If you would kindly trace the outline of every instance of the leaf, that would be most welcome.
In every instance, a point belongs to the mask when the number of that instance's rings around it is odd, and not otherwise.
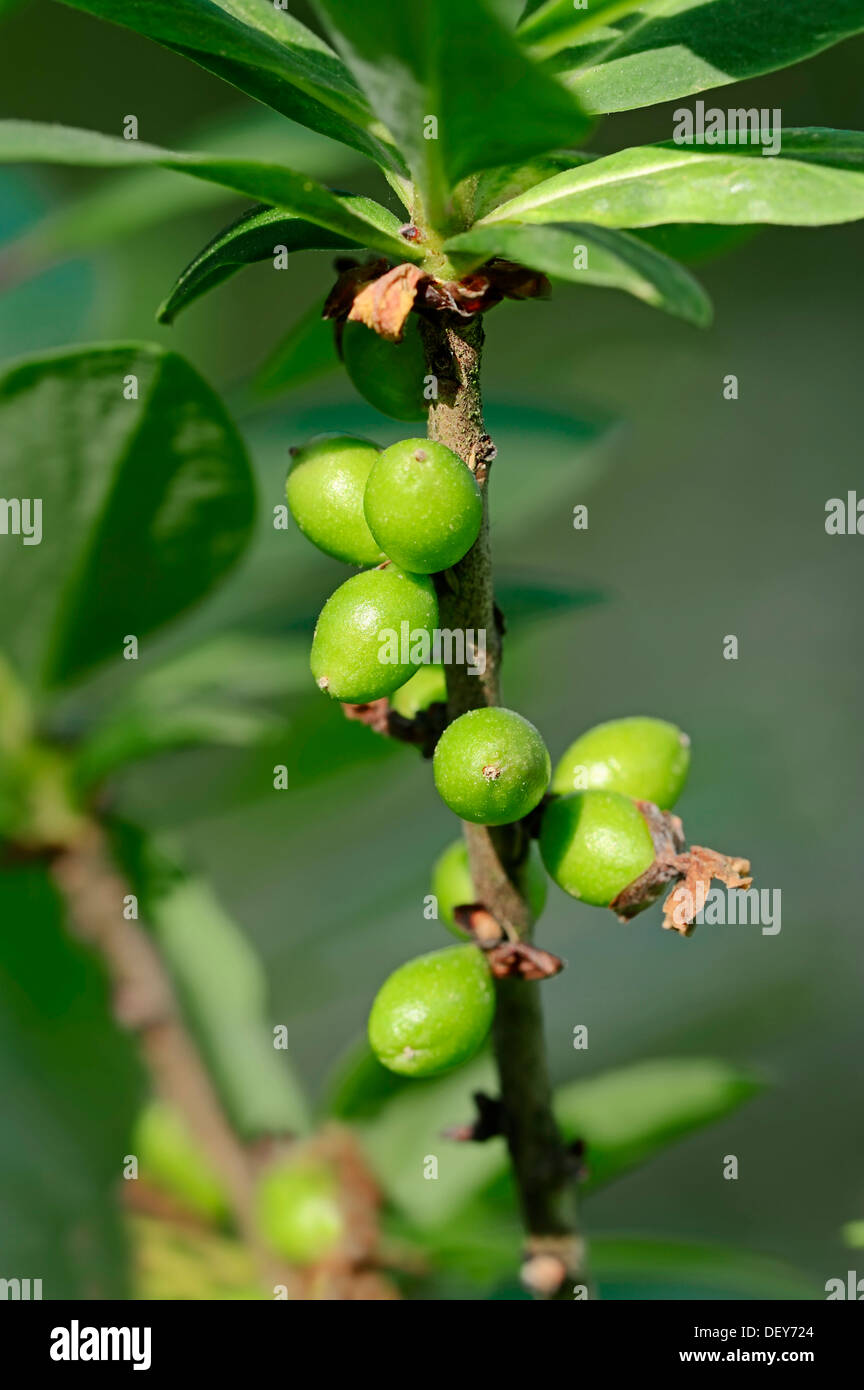
[[[376,204],[367,202],[368,216],[359,201],[353,207],[305,175],[279,165],[222,156],[169,151],[137,141],[130,141],[76,128],[23,121],[0,121],[0,162],[45,162],[99,167],[152,166],[167,168],[218,184],[306,218],[357,243],[407,260],[420,258],[423,254],[397,236],[398,219]]]
[[[378,115],[393,134],[421,190],[433,223],[441,215],[449,190],[470,173],[522,160],[577,140],[588,128],[576,101],[525,55],[516,41],[479,0],[437,0],[436,4],[394,5],[391,0],[318,0],[318,5],[333,33],[333,38]]]
[[[589,1176],[585,1188],[590,1191],[643,1164],[674,1141],[725,1116],[758,1093],[762,1085],[750,1074],[721,1061],[682,1058],[639,1062],[556,1090],[555,1111],[566,1139],[586,1139]]]
[[[677,261],[690,265],[699,265],[710,261],[745,244],[758,234],[758,227],[752,224],[743,226],[719,226],[711,224],[667,224],[657,227],[637,229],[634,234],[661,253]]]
[[[864,217],[864,134],[819,130],[784,130],[782,150],[776,157],[762,157],[755,147],[691,146],[668,144],[630,148],[551,178],[496,209],[483,220],[483,227],[500,221],[538,223],[585,221],[608,227],[638,227],[675,223],[826,225]]]
[[[88,790],[128,763],[174,750],[209,744],[246,748],[284,729],[285,720],[268,711],[248,702],[308,692],[308,643],[302,639],[275,638],[237,633],[209,639],[136,679],[130,694],[100,720],[74,754],[74,779],[81,790]]]
[[[274,257],[278,246],[284,246],[289,253],[303,250],[353,247],[357,244],[341,235],[323,229],[310,222],[265,205],[260,205],[248,210],[210,241],[183,271],[158,312],[158,321],[171,324],[179,311],[229,278],[245,265]],[[373,207],[369,199],[354,199]]]
[[[399,1090],[388,1092],[377,1083],[374,1067],[361,1070],[357,1060],[351,1088],[336,1092],[342,1112],[362,1116],[360,1130],[375,1171],[391,1199],[420,1227],[438,1226],[453,1217],[467,1201],[482,1193],[491,1202],[512,1204],[514,1197],[506,1150],[498,1138],[481,1145],[450,1142],[440,1136],[444,1129],[472,1118],[471,1094],[478,1089],[494,1095],[497,1085],[493,1060],[485,1055],[451,1075],[427,1081],[407,1080]],[[683,1059],[644,1062],[607,1072],[555,1091],[555,1108],[565,1139],[586,1142],[589,1177],[585,1189],[591,1191],[649,1159],[672,1143],[730,1113],[760,1089],[750,1075],[721,1062]],[[437,1182],[427,1182],[423,1176],[424,1156],[436,1154],[439,1164]]]
[[[539,55],[553,54],[570,45],[576,45],[586,42],[595,29],[608,26],[637,10],[647,13],[652,10],[660,12],[665,8],[664,0],[591,0],[587,7],[577,8],[571,0],[528,0],[517,27],[518,37]]]
[[[243,444],[217,396],[184,359],[148,344],[117,344],[62,351],[14,363],[0,379],[0,482],[4,496],[41,500],[43,541],[22,551],[23,535],[0,548],[0,587],[5,595],[0,617],[0,645],[29,683],[49,686],[67,683],[109,656],[119,661],[127,634],[141,639],[203,596],[236,562],[248,542],[254,514],[253,483]],[[138,398],[126,400],[135,380]]]
[[[146,924],[153,933],[233,1124],[244,1138],[305,1132],[309,1122],[306,1100],[284,1049],[277,1050],[268,1017],[267,984],[264,971],[247,938],[222,907],[207,882],[190,872],[172,841],[152,839],[132,825],[114,823],[114,847],[139,899]]]
[[[3,1123],[0,1127],[0,1226],[3,1232],[3,1278],[41,1278],[43,1299],[114,1299],[128,1297],[125,1241],[116,1199],[143,1084],[131,1045],[110,1019],[107,983],[91,955],[66,935],[62,906],[43,867],[7,869],[0,875],[0,1090],[3,1096]]]
[[[699,283],[681,266],[631,235],[583,223],[539,227],[494,221],[494,226],[487,222],[445,242],[446,252],[476,256],[478,263],[498,255],[554,277],[573,283],[620,289],[651,305],[702,327],[711,322],[711,302]]]
[[[601,1299],[687,1299],[808,1300],[820,1298],[820,1292],[810,1279],[785,1263],[766,1256],[719,1245],[701,1244],[665,1239],[599,1236],[590,1243],[592,1269],[599,1281]]]
[[[541,620],[595,605],[606,600],[607,594],[600,590],[587,587],[542,571],[522,570],[509,568],[495,574],[495,595],[497,604],[503,612],[508,631],[530,619],[534,624]]]
[[[318,300],[296,322],[257,373],[252,383],[252,391],[260,397],[268,397],[295,389],[312,381],[339,367],[339,360],[335,345],[333,324],[322,317],[322,303]]]
[[[101,179],[94,187],[55,208],[2,247],[3,271],[19,279],[38,272],[50,262],[115,245],[172,219],[232,202],[238,195],[220,185],[192,179],[177,179],[171,169],[138,168]],[[230,118],[202,123],[195,133],[203,144],[227,155],[283,160],[299,171],[313,173],[320,180],[343,179],[363,164],[359,154],[262,109]]]
[[[135,30],[189,59],[285,116],[356,149],[388,167],[404,172],[400,157],[382,131],[376,129],[367,104],[343,64],[322,39],[288,13],[262,0],[63,0],[69,6]]]
[[[586,41],[560,52],[551,64],[592,114],[632,109],[679,98],[790,66],[864,30],[864,3],[860,0],[832,0],[828,3],[807,4],[797,0],[668,0],[664,3],[646,5],[607,32],[588,34]]]
[[[599,156],[566,151],[561,151],[538,157],[525,164],[511,164],[483,172],[476,177],[472,201],[473,211],[473,220],[479,220],[499,205],[514,198],[556,174],[564,172],[582,163],[586,163]]]

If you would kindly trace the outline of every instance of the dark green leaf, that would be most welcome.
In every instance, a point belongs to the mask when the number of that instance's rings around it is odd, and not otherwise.
[[[864,0],[831,0],[827,3],[804,3],[800,0],[668,0],[664,3],[646,5],[602,34],[588,33],[586,41],[559,53],[551,63],[589,111],[599,113],[626,110],[675,99],[787,67],[864,30]]]
[[[568,46],[577,46],[590,41],[594,30],[609,26],[637,10],[643,15],[651,11],[663,12],[666,0],[591,0],[587,6],[577,7],[572,0],[528,0],[517,27],[518,37],[539,54],[553,54]]]
[[[322,318],[322,303],[316,302],[293,326],[255,376],[251,389],[258,395],[267,397],[292,390],[338,368],[339,360],[335,345],[333,323]]]
[[[747,224],[825,225],[864,218],[864,134],[823,130],[784,130],[782,148],[775,157],[761,157],[758,147],[692,146],[667,144],[626,149],[551,178],[496,209],[483,220],[483,226],[505,222],[552,223],[579,220],[610,227],[638,227],[680,222]]]
[[[284,719],[251,703],[309,691],[308,644],[304,639],[279,638],[237,633],[220,635],[186,651],[135,680],[131,693],[104,717],[77,750],[73,767],[78,787],[88,790],[116,770],[132,762],[174,750],[209,744],[247,748],[284,728]]]
[[[0,1219],[3,1278],[41,1278],[43,1299],[114,1299],[128,1296],[125,1243],[117,1194],[143,1084],[129,1042],[111,1021],[107,985],[91,954],[72,942],[65,929],[62,907],[43,868],[5,870],[0,876],[0,1092],[3,1096],[3,1122],[0,1128]]]
[[[759,229],[757,225],[731,226],[686,223],[682,224],[668,224],[657,227],[637,229],[633,233],[661,253],[677,261],[692,265],[700,265],[738,248],[758,235]]]
[[[587,587],[543,572],[521,571],[508,568],[495,573],[495,598],[502,611],[509,630],[530,619],[534,623],[547,618],[553,618],[564,612],[571,612],[603,602],[607,597],[603,591]]]
[[[299,1133],[309,1127],[306,1101],[285,1049],[276,1049],[268,1015],[267,984],[263,968],[243,932],[226,913],[207,883],[190,872],[173,843],[153,840],[131,825],[117,825],[114,834],[115,846],[139,900],[146,923],[153,933],[233,1124],[244,1137]]]
[[[245,265],[275,257],[277,246],[286,248],[288,253],[306,250],[356,247],[357,243],[298,217],[293,217],[266,205],[259,205],[247,211],[213,238],[182,272],[158,313],[159,322],[171,323],[179,311],[232,276]],[[345,202],[354,201],[373,206],[368,199],[353,199],[346,194]]]
[[[317,0],[337,43],[379,117],[384,121],[404,153],[433,221],[441,214],[450,188],[476,171],[523,160],[577,140],[587,127],[577,103],[524,54],[515,40],[478,0],[439,0],[434,4],[395,5],[389,0]],[[437,122],[437,132],[427,123],[431,117]]]
[[[185,360],[152,345],[107,345],[60,352],[15,363],[0,379],[0,482],[5,497],[41,499],[43,542],[20,550],[25,537],[9,539],[0,550],[0,584],[5,597],[0,616],[0,646],[31,683],[54,685],[69,681],[108,657],[120,660],[125,636],[141,638],[203,596],[233,566],[249,539],[254,513],[253,485],[244,446],[218,398]]]
[[[504,1144],[494,1139],[482,1145],[459,1144],[441,1138],[441,1130],[472,1118],[472,1092],[495,1093],[495,1067],[485,1055],[451,1075],[427,1081],[409,1080],[393,1093],[377,1087],[374,1069],[356,1072],[347,1104],[352,1113],[364,1116],[360,1127],[372,1164],[391,1199],[420,1227],[436,1226],[447,1221],[477,1193],[512,1204],[512,1182]],[[759,1085],[747,1074],[722,1062],[680,1059],[639,1063],[572,1084],[555,1093],[555,1110],[566,1139],[586,1142],[589,1191],[653,1157],[673,1142],[729,1114],[758,1091]],[[438,1180],[430,1183],[423,1178],[424,1156],[431,1153],[439,1158]]]
[[[224,186],[313,221],[318,225],[345,236],[355,242],[406,260],[422,258],[422,253],[397,236],[398,220],[378,205],[364,200],[354,206],[325,189],[308,176],[275,164],[186,152],[172,152],[151,145],[69,127],[22,121],[0,121],[0,162],[39,162],[84,165],[96,167],[151,166],[167,168]]]
[[[571,151],[561,151],[542,156],[523,164],[513,164],[486,171],[478,175],[475,181],[472,202],[473,220],[479,220],[499,205],[516,197],[556,174],[561,173],[597,157],[596,155],[578,154]]]
[[[812,1281],[787,1264],[763,1255],[722,1246],[636,1237],[601,1237],[591,1240],[592,1270],[600,1282],[600,1297],[606,1299],[653,1299],[678,1300],[682,1299],[809,1300],[823,1296]]]
[[[447,241],[444,248],[451,254],[469,254],[479,263],[498,255],[554,277],[573,283],[620,289],[651,305],[702,327],[711,322],[711,303],[701,285],[681,266],[629,234],[583,223],[539,227],[494,221],[485,223]]]
[[[197,179],[177,179],[171,169],[136,169],[105,178],[79,196],[68,199],[3,247],[4,273],[20,278],[36,273],[50,263],[107,246],[114,246],[174,218],[234,202],[238,195],[220,185]],[[202,123],[191,140],[230,156],[284,161],[301,172],[310,172],[320,181],[343,179],[363,163],[356,152],[269,112],[257,109],[237,117]]]
[[[723,1118],[758,1093],[762,1085],[750,1074],[721,1061],[683,1058],[640,1062],[559,1089],[555,1094],[555,1110],[565,1137],[571,1141],[581,1137],[587,1142],[588,1191],[645,1162],[672,1143],[694,1131]]]
[[[128,27],[190,59],[261,102],[308,127],[359,150],[391,168],[402,168],[400,158],[382,130],[376,129],[369,108],[337,55],[314,33],[288,13],[263,0],[63,0],[72,7]]]

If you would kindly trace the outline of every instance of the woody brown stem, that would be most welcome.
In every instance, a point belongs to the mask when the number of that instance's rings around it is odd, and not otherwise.
[[[493,1040],[501,1088],[501,1123],[513,1166],[526,1236],[529,1276],[534,1260],[549,1261],[561,1272],[559,1280],[527,1281],[537,1296],[563,1300],[573,1298],[573,1284],[587,1285],[584,1244],[579,1234],[576,1177],[553,1116],[539,987],[537,982],[511,976],[495,980],[497,1003]],[[439,588],[440,621],[442,629],[486,631],[486,669],[482,675],[470,675],[466,664],[447,666],[448,714],[451,720],[472,709],[500,704],[501,631],[494,600],[488,511],[489,477],[494,448],[484,428],[480,376],[483,335],[482,317],[464,319],[455,314],[439,313],[420,317],[428,371],[437,383],[437,395],[429,409],[428,437],[446,444],[472,468],[484,500],[483,524],[476,543]],[[530,939],[532,912],[513,881],[531,843],[523,824],[494,829],[466,823],[464,827],[476,896],[511,938]]]
[[[83,833],[52,856],[52,876],[66,904],[73,929],[103,960],[112,988],[115,1016],[120,1026],[136,1036],[154,1091],[179,1111],[218,1172],[227,1191],[238,1231],[256,1256],[267,1281],[286,1283],[286,1278],[260,1239],[254,1218],[254,1167],[251,1157],[232,1130],[196,1046],[186,1028],[173,987],[154,944],[139,924],[124,917],[124,900],[129,901],[130,889],[111,861],[104,834],[98,826],[90,823]]]

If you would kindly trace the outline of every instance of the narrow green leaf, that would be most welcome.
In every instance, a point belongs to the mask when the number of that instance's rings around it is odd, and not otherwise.
[[[247,94],[300,123],[356,149],[388,167],[404,171],[401,159],[384,132],[376,127],[369,108],[348,71],[326,43],[294,17],[264,0],[63,0],[69,6],[127,27],[190,59]]]
[[[711,321],[711,302],[698,282],[683,267],[629,234],[583,223],[544,227],[498,222],[479,226],[444,243],[448,254],[470,254],[481,262],[497,255],[570,283],[592,285],[623,290],[648,304],[703,327]]]
[[[637,10],[644,14],[663,11],[666,7],[665,0],[591,0],[587,7],[577,8],[571,0],[528,0],[517,27],[518,37],[538,54],[553,54],[565,47],[583,44],[594,30],[608,26]]]
[[[179,851],[170,841],[154,840],[132,825],[117,825],[114,834],[115,847],[141,904],[144,920],[153,933],[233,1123],[244,1138],[305,1132],[309,1122],[307,1102],[284,1049],[276,1049],[268,1016],[267,985],[264,971],[245,935],[225,911],[206,882],[189,871]]]
[[[253,702],[277,699],[282,705],[287,695],[308,693],[308,643],[302,638],[277,638],[253,634],[231,633],[208,639],[135,679],[131,692],[100,719],[75,753],[74,774],[77,786],[87,792],[121,767],[145,758],[180,749],[210,744],[231,747],[248,747],[285,728],[285,719]]]
[[[556,1090],[555,1111],[565,1137],[571,1141],[581,1137],[587,1141],[588,1190],[592,1190],[651,1159],[655,1154],[686,1135],[726,1116],[759,1092],[761,1085],[751,1074],[718,1060],[682,1058],[639,1062]]]
[[[173,152],[139,142],[69,127],[22,121],[0,121],[0,163],[43,162],[101,167],[148,166],[164,167],[224,186],[307,219],[324,228],[402,260],[421,259],[422,253],[397,236],[398,220],[374,203],[369,216],[321,186],[308,176],[275,164],[188,152]]]
[[[333,38],[380,118],[384,121],[404,153],[433,219],[442,212],[449,190],[469,173],[522,160],[577,141],[587,127],[577,102],[531,61],[505,27],[477,0],[436,0],[435,4],[395,5],[389,0],[318,0],[318,6],[331,26]]]
[[[483,1056],[451,1075],[427,1081],[410,1080],[394,1092],[378,1085],[374,1069],[362,1070],[357,1059],[350,1088],[337,1091],[344,1112],[360,1116],[360,1130],[374,1168],[389,1195],[419,1227],[433,1227],[447,1222],[472,1198],[482,1193],[490,1200],[513,1202],[512,1183],[505,1147],[496,1138],[483,1145],[441,1144],[440,1133],[446,1127],[465,1122],[472,1114],[471,1094],[478,1089],[494,1094],[495,1070],[491,1058]],[[745,1072],[719,1061],[674,1059],[639,1063],[578,1082],[555,1092],[555,1110],[566,1139],[586,1142],[590,1191],[655,1156],[670,1144],[734,1111],[760,1089],[757,1083]],[[423,1180],[423,1156],[431,1151],[439,1156],[439,1177],[434,1184]]]
[[[309,249],[356,248],[357,242],[266,205],[257,205],[243,214],[214,237],[185,268],[158,312],[159,322],[170,324],[181,310],[232,276],[244,266],[275,257],[277,245],[290,253]],[[359,199],[346,195],[344,201],[375,206],[367,199]]]
[[[781,152],[766,158],[753,146],[688,146],[673,144],[637,147],[621,151],[547,180],[488,214],[482,226],[500,222],[556,223],[578,220],[609,227],[630,228],[672,223],[824,225],[864,218],[864,134],[823,130],[792,130],[783,132]]]
[[[184,359],[149,344],[119,344],[61,351],[13,364],[0,379],[0,476],[5,497],[40,500],[39,544],[25,542],[36,535],[32,522],[0,548],[0,646],[30,684],[55,685],[67,682],[109,657],[120,660],[126,635],[140,639],[202,597],[236,562],[249,539],[254,515],[253,482],[243,444],[218,397]]]
[[[2,1233],[2,1278],[42,1279],[42,1294],[31,1290],[31,1299],[117,1299],[130,1296],[126,1251],[118,1193],[143,1082],[130,1038],[121,1034],[111,1016],[111,1001],[102,970],[90,951],[75,943],[67,930],[64,911],[45,867],[6,867],[0,875],[0,1091],[3,1097],[3,1122],[0,1126],[0,1229]]]
[[[601,1236],[591,1242],[592,1270],[600,1282],[600,1295],[605,1299],[639,1300],[644,1299],[814,1300],[825,1295],[813,1281],[791,1266],[770,1257],[719,1245],[702,1244],[663,1239]]]
[[[292,327],[256,375],[252,383],[252,392],[259,397],[268,397],[295,389],[337,369],[340,364],[335,345],[333,323],[322,318],[322,304],[318,300]]]
[[[176,178],[172,169],[139,168],[105,177],[85,192],[64,201],[2,248],[3,272],[20,279],[37,272],[51,262],[119,244],[154,227],[162,227],[170,219],[233,203],[238,195],[220,185],[199,180]],[[294,169],[312,174],[320,181],[343,180],[363,165],[362,157],[355,151],[261,108],[201,124],[190,141],[225,155],[286,162]]]
[[[591,113],[603,113],[632,109],[675,99],[790,66],[864,30],[864,0],[832,0],[828,3],[804,3],[800,0],[669,0],[643,6],[606,31],[589,33],[584,41],[559,53],[550,64]]]
[[[511,164],[483,172],[475,178],[472,199],[473,220],[479,220],[499,205],[513,199],[556,174],[565,172],[580,164],[589,162],[598,156],[568,151],[561,151],[542,156],[523,164]]]

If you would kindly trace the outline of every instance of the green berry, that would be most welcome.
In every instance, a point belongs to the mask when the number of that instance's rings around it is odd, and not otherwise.
[[[378,447],[366,440],[351,436],[330,434],[318,436],[296,451],[286,483],[286,495],[290,511],[303,534],[325,553],[348,563],[365,566],[379,564],[385,557],[366,524],[363,506],[364,490],[372,467],[379,455]]]
[[[591,905],[606,906],[651,866],[655,858],[654,846],[647,822],[632,799],[618,792],[589,790],[558,797],[550,802],[544,813],[539,843],[543,861],[550,876],[569,894]]]
[[[280,1163],[266,1171],[259,1182],[256,1195],[256,1209],[259,1228],[275,1251],[292,1263],[307,1264],[316,1262],[331,1252],[345,1234],[345,1219],[341,1204],[336,1176],[330,1167],[308,1158]]]
[[[183,1205],[208,1221],[219,1221],[228,1215],[229,1203],[221,1182],[211,1167],[206,1155],[197,1145],[188,1130],[182,1117],[171,1107],[160,1101],[151,1101],[139,1115],[133,1137],[132,1152],[138,1156],[140,1178],[176,1197]]]
[[[412,572],[429,574],[450,568],[461,559],[477,539],[482,519],[482,499],[475,477],[459,457],[443,444],[423,439],[408,439],[388,447],[374,462],[366,487],[364,501],[366,521],[378,544],[395,563]]]
[[[391,707],[405,718],[411,719],[434,703],[447,703],[447,694],[445,673],[443,666],[432,664],[421,666],[403,687],[396,691],[391,698]]]
[[[400,421],[418,421],[426,418],[429,403],[424,397],[425,355],[416,318],[409,317],[405,324],[402,341],[398,343],[390,342],[360,323],[346,321],[342,338],[343,361],[350,379],[357,390],[369,403],[384,415]]]
[[[470,711],[456,719],[444,732],[436,747],[433,765],[436,788],[448,807],[466,821],[489,825],[501,825],[521,819],[536,807],[547,789],[550,775],[550,758],[542,737],[532,724],[514,711],[493,706]]]
[[[652,802],[661,809],[670,809],[681,794],[690,765],[690,742],[686,734],[669,722],[649,717],[629,717],[601,723],[586,732],[568,748],[555,770],[551,789],[561,793],[592,788],[621,792],[633,798]]]
[[[311,668],[319,687],[341,702],[364,703],[386,696],[403,685],[421,663],[422,654],[411,660],[412,645],[415,653],[424,640],[428,647],[439,617],[433,583],[425,576],[405,573],[393,565],[352,576],[331,595],[320,614],[312,643]]]
[[[431,889],[437,900],[439,917],[453,934],[464,940],[471,940],[470,934],[455,923],[454,911],[457,906],[473,903],[477,897],[470,871],[467,845],[463,838],[453,842],[437,859],[433,868]],[[535,921],[542,913],[547,899],[548,881],[537,847],[532,843],[528,857],[516,875],[516,885],[527,900]]]
[[[477,946],[454,946],[423,955],[399,967],[385,982],[375,998],[369,1021],[369,1038],[372,1049],[382,1063],[392,1071],[423,1078],[447,1071],[470,1059],[480,1048],[491,1026],[495,1003],[494,989],[486,960]]]

